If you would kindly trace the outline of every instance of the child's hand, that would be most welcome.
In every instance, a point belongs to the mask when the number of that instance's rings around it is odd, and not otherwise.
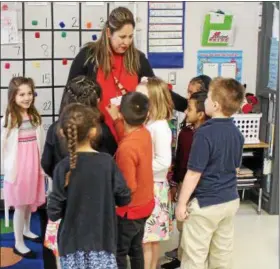
[[[113,104],[111,104],[107,106],[106,109],[110,115],[113,120],[114,120],[118,119],[119,111],[117,106]]]
[[[177,220],[179,221],[183,221],[187,219],[189,214],[188,215],[187,209],[187,205],[185,205],[187,204],[183,205],[179,203],[178,203],[176,207],[175,213],[176,217]]]
[[[172,186],[170,190],[171,198],[172,202],[177,202],[176,195],[177,197],[177,187],[176,186]]]
[[[141,78],[141,82],[147,83],[148,81],[148,77],[145,77],[145,76]]]

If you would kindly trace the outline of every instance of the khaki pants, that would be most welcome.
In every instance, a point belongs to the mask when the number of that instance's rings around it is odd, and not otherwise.
[[[181,269],[232,269],[233,240],[234,236],[234,226],[233,219],[239,207],[239,199],[221,204],[200,208],[197,199],[193,199],[189,206],[189,211],[190,213],[188,218],[183,225],[183,232],[181,242],[181,247],[183,251],[181,262]]]

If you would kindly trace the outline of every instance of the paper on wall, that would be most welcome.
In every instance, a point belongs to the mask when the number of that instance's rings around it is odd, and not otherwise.
[[[15,44],[19,43],[19,37],[17,21],[17,12],[12,10],[13,11],[1,11],[1,44]]]

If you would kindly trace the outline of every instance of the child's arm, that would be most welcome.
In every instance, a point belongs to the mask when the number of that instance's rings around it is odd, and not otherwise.
[[[171,131],[168,126],[168,128],[157,128],[162,126],[157,126],[153,131],[154,133],[153,138],[154,150],[153,165],[152,163],[153,169],[153,171],[156,172],[169,168],[171,164],[172,156],[171,142],[172,136]]]
[[[109,155],[114,156],[116,152],[117,148],[117,143],[115,138],[112,133],[110,129],[106,124],[107,123],[103,122],[101,124],[101,134],[99,138],[99,141],[97,141],[97,150],[101,152],[105,152],[111,154]]]
[[[4,116],[1,120],[1,124],[0,128],[1,134],[1,157],[0,155],[1,159],[1,175],[5,174],[4,173],[4,153],[5,141],[7,133],[7,128],[4,128]]]
[[[125,179],[128,186],[132,194],[136,191],[137,187],[136,172],[136,168],[138,164],[137,160],[137,156],[134,149],[130,146],[124,147],[124,146],[117,152],[116,157],[116,162]]]
[[[125,133],[124,125],[124,121],[122,119],[118,118],[114,120],[114,126],[119,140],[120,142],[123,138]]]
[[[204,136],[204,135],[200,133],[196,133],[194,137],[188,164],[188,170],[185,176],[182,188],[180,194],[178,204],[176,210],[176,216],[179,221],[183,221],[187,216],[187,205],[191,196],[200,180],[201,176],[207,165],[209,161],[210,151],[208,140]]]
[[[125,132],[124,126],[124,122],[123,120],[119,118],[119,110],[117,106],[113,104],[110,104],[110,105],[106,107],[106,109],[114,122],[114,126],[119,140],[120,142],[124,136]]]
[[[66,172],[65,161],[69,162],[68,158],[66,159],[65,159],[57,165],[54,171],[53,178],[53,190],[49,196],[48,202],[47,209],[48,216],[51,221],[56,221],[63,217],[65,212],[66,204],[67,197],[64,185],[65,185],[65,178]]]
[[[188,170],[184,179],[184,181],[181,189],[177,207],[176,210],[176,216],[179,221],[183,221],[187,216],[187,205],[189,200],[199,181],[202,173],[190,170]]]
[[[48,176],[52,178],[55,166],[54,147],[53,137],[53,133],[55,125],[51,125],[49,129],[48,128],[47,136],[41,160],[41,165],[44,171]]]
[[[113,183],[114,188],[115,202],[117,206],[124,206],[130,203],[131,199],[131,193],[122,174],[117,166],[113,160],[113,169],[114,185]]]

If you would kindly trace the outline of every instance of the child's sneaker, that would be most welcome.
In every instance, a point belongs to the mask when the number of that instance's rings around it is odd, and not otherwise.
[[[170,262],[166,263],[161,266],[161,268],[166,269],[180,269],[181,263],[176,257],[175,259]]]
[[[177,256],[178,248],[177,248],[173,250],[168,252],[165,252],[165,256],[170,259],[174,259],[178,257]]]

